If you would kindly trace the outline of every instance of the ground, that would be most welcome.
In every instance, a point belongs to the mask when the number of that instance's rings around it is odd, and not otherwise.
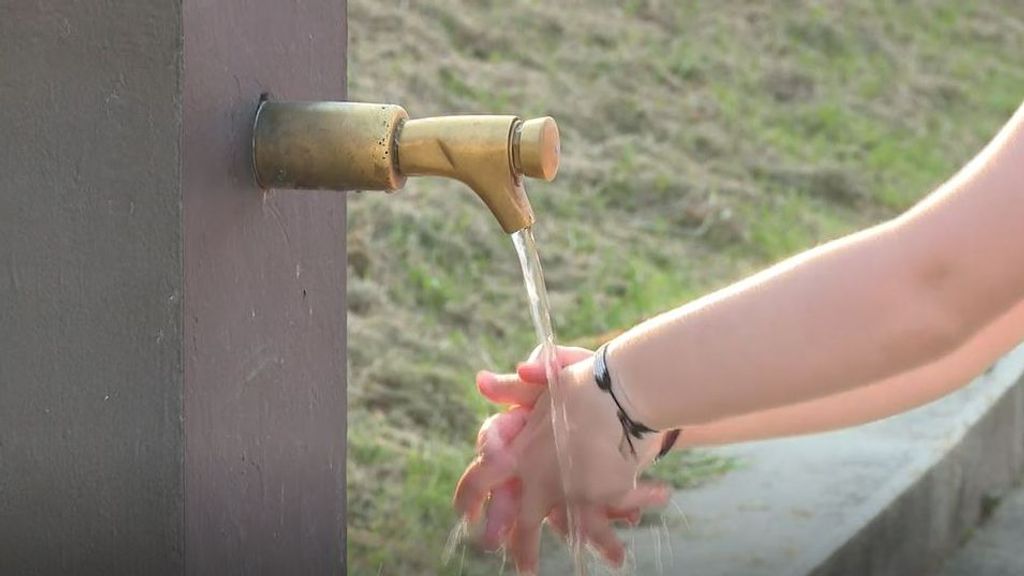
[[[559,340],[588,344],[807,247],[894,216],[953,173],[987,141],[1024,98],[1024,14],[1014,0],[972,3],[955,0],[683,3],[657,0],[543,2],[350,0],[349,98],[402,104],[413,117],[462,112],[555,116],[562,131],[563,164],[555,183],[528,182]],[[480,368],[509,369],[535,345],[512,244],[474,195],[454,182],[414,179],[397,194],[363,193],[349,198],[349,565],[352,574],[459,573],[459,566],[440,567],[440,553],[453,522],[450,492],[470,453],[478,422],[493,410],[475,391],[472,374]],[[697,482],[730,466],[699,453],[677,456],[657,473],[680,484]],[[470,553],[467,573],[479,564]]]

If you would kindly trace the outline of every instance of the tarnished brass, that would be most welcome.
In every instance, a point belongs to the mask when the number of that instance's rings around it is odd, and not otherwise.
[[[453,116],[408,120],[405,110],[398,106],[339,102],[264,102],[257,113],[253,141],[253,158],[258,184],[265,188],[282,187],[345,190],[395,190],[403,186],[407,176],[440,176],[456,179],[468,185],[486,204],[505,231],[510,234],[533,224],[534,216],[523,186],[522,175],[550,180],[557,174],[559,158],[559,136],[555,121],[548,117],[523,122],[514,116]]]
[[[408,115],[402,107],[392,105],[340,102],[278,102],[268,101],[261,104],[255,122],[253,142],[253,158],[257,181],[261,188],[295,188],[343,190],[397,190],[405,184],[405,178],[396,168],[395,134]]]
[[[533,224],[534,216],[520,178],[514,171],[511,150],[513,131],[519,121],[515,116],[453,116],[411,120],[405,123],[399,136],[398,153],[400,171],[407,176],[429,175],[449,177],[462,181],[477,193],[490,209],[504,230],[509,234]]]
[[[559,166],[560,146],[560,138],[556,122],[550,117],[543,117],[522,122],[516,132],[513,142],[513,157],[517,171],[529,177],[551,181],[555,178]]]

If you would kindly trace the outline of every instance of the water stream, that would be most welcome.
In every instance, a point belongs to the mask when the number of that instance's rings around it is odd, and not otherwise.
[[[541,346],[540,357],[545,365],[550,397],[553,431],[564,493],[569,493],[570,472],[572,464],[567,445],[569,428],[565,407],[565,395],[558,378],[560,370],[556,357],[555,340],[544,277],[534,237],[531,228],[526,228],[513,234],[512,238],[520,263],[528,298],[530,311],[536,334]],[[568,508],[569,542],[576,576],[586,576],[583,542],[579,536],[579,514],[573,505]]]
[[[557,363],[555,337],[552,325],[547,292],[539,256],[531,228],[526,228],[511,235],[522,270],[532,320],[540,344],[540,358],[544,364],[548,383],[554,439],[557,454],[563,491],[568,495],[572,464],[567,447],[569,428],[565,406],[565,392],[559,381],[560,368]],[[569,505],[567,512],[569,533],[568,537],[574,576],[586,576],[588,572],[583,542],[579,535],[579,514],[575,505]],[[470,530],[464,519],[456,525],[450,534],[442,556],[445,564],[453,560],[459,548],[464,553],[463,541]]]

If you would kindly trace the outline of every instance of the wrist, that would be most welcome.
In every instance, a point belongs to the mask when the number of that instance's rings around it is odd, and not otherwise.
[[[576,374],[570,374],[566,382],[574,382],[580,391],[587,397],[593,396],[594,402],[604,405],[600,407],[601,417],[586,417],[584,421],[591,423],[603,422],[607,423],[614,422],[610,427],[618,432],[616,443],[622,456],[642,466],[648,464],[668,452],[674,443],[678,431],[661,432],[653,429],[634,418],[619,397],[623,394],[614,384],[607,362],[607,346],[600,346],[587,361],[576,367]],[[572,404],[573,408],[581,407],[580,400],[573,400]]]
[[[641,413],[637,408],[637,403],[631,399],[628,389],[620,384],[616,396],[613,388],[617,388],[613,383],[608,365],[609,348],[610,344],[601,347],[595,355],[598,373],[596,377],[601,388],[607,390],[613,397],[620,410],[620,419],[630,420],[629,427],[644,434],[655,434],[659,440],[657,450],[649,461],[657,460],[668,454],[676,444],[681,433],[681,429],[677,428],[664,429],[660,427],[655,428],[644,423],[655,421],[649,417],[643,421],[637,421],[631,414]],[[635,434],[636,438],[640,438],[640,434]],[[624,413],[631,416],[623,416]],[[628,428],[624,424],[624,429]]]
[[[629,436],[619,415],[620,407],[612,395],[602,389],[595,374],[595,357],[567,367],[561,382],[566,387],[566,408],[569,413],[569,421],[573,434],[590,442],[600,438],[603,443],[614,445],[617,451],[627,460],[637,462],[643,465],[652,462],[660,449],[662,434],[654,432],[637,436]]]
[[[636,370],[630,356],[628,346],[623,346],[621,339],[614,339],[606,344],[607,349],[605,355],[608,372],[611,376],[613,390],[619,402],[630,418],[654,430],[663,431],[672,427],[671,423],[667,423],[662,420],[647,400],[645,390],[640,386]]]

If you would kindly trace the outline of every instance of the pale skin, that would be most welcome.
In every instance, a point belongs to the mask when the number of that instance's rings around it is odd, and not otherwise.
[[[938,361],[864,387],[809,401],[765,410],[689,427],[676,443],[676,448],[715,445],[827,431],[873,421],[928,403],[960,387],[988,367],[988,358],[1001,356],[1020,342],[1021,327],[1024,323],[1024,301],[975,335],[971,340]],[[532,407],[545,389],[546,377],[540,363],[525,363],[514,374],[496,374],[484,371],[478,375],[478,387],[485,396],[498,403],[521,407]],[[481,542],[487,549],[495,549],[501,545],[515,518],[516,486],[498,486],[492,490]],[[638,522],[642,507],[661,504],[668,495],[649,487],[648,498],[633,509],[609,509],[609,520]],[[610,563],[618,565],[624,551],[619,542],[606,536],[603,541],[591,543]],[[559,508],[547,517],[547,522],[560,534],[565,535],[567,529],[564,509]],[[583,349],[563,348],[559,351],[564,362],[568,363],[589,358],[592,352]],[[507,421],[510,412],[493,417],[495,422]]]
[[[989,145],[961,171],[911,210],[891,221],[805,252],[729,287],[636,326],[610,343],[607,356],[615,391],[632,418],[660,431],[681,426],[685,445],[714,444],[829,430],[882,418],[931,401],[961,386],[1024,338],[1024,106]],[[506,543],[521,572],[536,571],[536,529],[546,516],[557,526],[567,502],[583,511],[583,533],[613,565],[621,561],[621,546],[610,539],[604,528],[617,517],[633,517],[658,499],[628,498],[637,490],[635,478],[660,445],[657,435],[640,442],[637,459],[616,451],[622,433],[609,399],[594,386],[590,353],[562,351],[560,385],[568,392],[571,450],[578,473],[572,475],[569,494],[564,494],[559,483],[543,376],[536,361],[520,367],[517,377],[483,373],[477,378],[482,392],[494,400],[535,407],[516,411],[522,428],[487,450],[467,470],[456,493],[456,509],[474,518],[487,495],[496,490],[488,517],[490,545]]]
[[[822,398],[723,419],[706,424],[688,427],[677,443],[677,447],[709,446],[763,439],[829,431],[874,421],[929,403],[957,389],[987,368],[991,359],[1003,355],[1021,342],[1024,323],[1024,303],[1018,303],[1012,309],[979,332],[966,343],[939,360],[866,386]]]

